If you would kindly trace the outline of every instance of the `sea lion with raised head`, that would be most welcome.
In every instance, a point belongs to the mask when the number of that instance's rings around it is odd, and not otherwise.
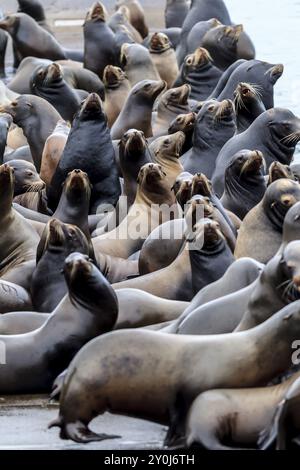
[[[157,137],[168,134],[168,129],[172,121],[180,114],[190,113],[190,107],[188,101],[189,96],[190,92],[190,86],[185,84],[179,87],[173,88],[166,91],[158,98],[157,105],[157,109],[155,113],[153,113],[152,126],[154,136]]]
[[[108,123],[108,127],[111,128],[114,123],[122,110],[128,96],[131,88],[130,83],[125,73],[118,67],[110,65],[105,67],[103,74],[103,80],[105,88],[105,95],[104,108]]]
[[[185,134],[185,141],[183,147],[182,152],[185,153],[192,147],[192,138],[194,130],[196,119],[196,114],[193,112],[185,114],[179,114],[171,123],[168,129],[168,134],[172,134],[176,132],[181,131]]]
[[[219,154],[216,163],[216,167],[213,176],[212,181],[215,192],[219,195],[223,194],[224,186],[224,180],[225,170],[231,160],[232,156],[242,149],[257,150],[262,152],[268,169],[272,161],[278,161],[285,164],[289,164],[293,157],[296,146],[300,139],[300,119],[294,115],[291,111],[281,108],[274,108],[260,114],[247,130],[240,134],[234,136],[224,145]]]
[[[161,165],[167,176],[171,188],[172,187],[178,175],[183,172],[183,167],[179,161],[179,157],[181,156],[184,143],[185,139],[185,134],[181,131],[179,131],[170,135],[160,137],[153,141],[149,147],[150,150],[153,154],[153,158],[155,162]]]
[[[251,85],[247,83],[239,83],[234,93],[234,101],[236,113],[237,125],[237,133],[244,132],[255,120],[259,115],[266,111],[266,109],[260,97],[259,89],[255,85]]]
[[[149,50],[141,44],[136,44],[124,43],[121,48],[120,58],[120,62],[121,66],[125,72],[130,82],[131,86],[135,85],[139,82],[146,79],[149,80],[159,80],[160,76],[152,60]]]
[[[90,212],[95,213],[99,205],[104,204],[116,205],[120,192],[120,186],[117,167],[114,156],[114,151],[101,100],[97,94],[91,93],[88,97],[82,104],[80,109],[73,120],[72,127],[65,148],[57,166],[49,187],[47,188],[50,208],[55,209],[57,205],[62,189],[62,185],[68,173],[77,168],[87,173],[92,185],[92,192],[90,204]]]
[[[267,184],[268,186],[278,179],[285,178],[297,181],[299,181],[297,177],[295,177],[294,173],[289,165],[285,165],[277,161],[274,161],[270,166],[269,168],[268,175],[266,178]]]
[[[142,38],[145,38],[148,34],[148,27],[145,20],[145,15],[144,10],[142,6],[138,0],[117,0],[116,5],[116,9],[123,5],[127,7],[129,11],[129,18],[130,22],[137,31],[141,34]]]
[[[99,2],[95,2],[87,13],[84,24],[84,67],[92,71],[102,78],[104,70],[107,65],[118,65],[117,51],[116,44],[115,34],[107,24],[106,21],[106,12],[104,6]]]
[[[256,151],[242,150],[233,156],[232,160],[225,172],[225,187],[221,202],[224,208],[232,212],[242,220],[247,215],[250,210],[260,202],[263,197],[267,187],[265,179],[265,163],[263,155],[260,151]]]
[[[151,121],[152,117],[152,111],[153,105],[159,94],[165,89],[166,85],[164,81],[144,80],[136,84],[131,90],[123,107],[123,108],[111,129],[111,133],[112,139],[121,139],[124,133],[130,129],[137,129],[144,132],[146,138],[151,137],[153,134]]]
[[[236,130],[236,123],[234,105],[230,100],[225,100],[221,102],[212,100],[204,102],[197,116],[193,137],[193,147],[181,157],[181,162],[185,170],[193,174],[199,172],[203,173],[210,179],[215,169],[215,164],[219,153],[224,145],[234,134]]]
[[[40,171],[41,161],[43,151],[46,140],[53,131],[61,117],[60,115],[51,104],[42,98],[32,95],[23,95],[2,108],[3,110],[12,116],[14,123],[21,127],[28,142],[34,163],[38,172]]]
[[[175,51],[174,50],[167,35],[161,32],[153,33],[150,40],[149,49],[152,60],[160,76],[160,78],[166,82],[168,88],[171,88],[178,74],[178,68]]]
[[[190,97],[191,99],[199,101],[206,100],[214,89],[219,80],[222,73],[213,63],[212,59],[208,51],[202,47],[198,47],[194,52],[186,56],[173,86],[178,86],[185,83],[191,86]]]

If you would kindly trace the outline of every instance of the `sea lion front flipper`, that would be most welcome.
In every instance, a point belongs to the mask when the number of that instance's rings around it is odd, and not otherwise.
[[[95,441],[100,441],[110,439],[122,438],[118,435],[99,434],[95,433],[88,428],[85,424],[79,421],[72,423],[64,423],[60,417],[56,420],[55,420],[49,424],[48,428],[57,427],[61,427],[60,436],[61,439],[71,439],[76,442],[81,443],[87,443]]]

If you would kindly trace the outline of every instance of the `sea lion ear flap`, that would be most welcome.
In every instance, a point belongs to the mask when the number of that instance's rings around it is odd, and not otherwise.
[[[238,24],[240,25],[236,25],[234,28],[236,35],[238,36],[243,32],[244,28],[242,24]]]
[[[274,85],[282,75],[284,70],[284,68],[283,64],[277,64],[269,69],[265,74],[269,74],[271,83]]]

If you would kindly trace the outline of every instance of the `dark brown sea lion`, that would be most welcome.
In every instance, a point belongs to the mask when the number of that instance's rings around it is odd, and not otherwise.
[[[151,121],[153,104],[160,93],[164,90],[166,85],[164,81],[143,80],[135,85],[131,90],[120,114],[112,127],[111,132],[112,139],[121,139],[125,132],[130,129],[137,129],[144,132],[146,138],[153,136]]]
[[[109,65],[105,67],[103,75],[103,80],[105,88],[105,98],[104,107],[105,113],[107,117],[108,125],[110,129],[118,117],[125,103],[130,91],[131,87],[126,75],[119,67]]]
[[[34,72],[31,78],[31,93],[48,101],[58,112],[65,120],[72,122],[73,118],[80,106],[82,100],[78,93],[64,80],[63,71],[60,65],[55,63],[39,68]],[[89,94],[87,92],[85,97]]]
[[[5,362],[9,367],[1,369],[2,376],[0,382],[1,393],[24,393],[48,391],[55,377],[67,367],[78,350],[87,342],[96,336],[112,329],[117,318],[118,308],[117,299],[112,288],[97,268],[89,261],[87,256],[77,253],[72,253],[65,262],[64,271],[69,293],[62,301],[42,327],[25,335],[1,336],[1,344],[5,344]],[[25,371],[30,371],[30,375],[24,371],[24,363],[28,364]],[[102,300],[100,304],[98,301],[98,294]],[[24,372],[27,376],[24,381]]]
[[[144,39],[148,34],[148,27],[146,24],[145,18],[145,14],[143,8],[138,0],[117,0],[116,4],[116,8],[117,10],[120,6],[124,5],[128,8],[130,13],[130,17],[129,18],[131,23],[135,28],[141,35]]]
[[[267,382],[289,366],[291,361],[291,343],[300,336],[300,301],[290,305],[259,326],[250,330],[229,335],[201,336],[170,335],[142,330],[129,330],[111,333],[93,341],[78,354],[69,368],[63,383],[60,404],[59,417],[50,425],[61,427],[61,438],[72,439],[77,442],[87,442],[109,438],[104,434],[97,434],[86,427],[95,416],[108,410],[108,402],[110,412],[124,414],[170,425],[165,444],[170,445],[175,444],[184,434],[184,425],[187,412],[193,401],[200,393],[213,388],[241,388],[258,386]],[[88,389],[89,401],[83,399]],[[126,365],[124,368],[124,354],[126,354]]]
[[[57,219],[52,219],[46,225],[37,249],[36,263],[37,264],[32,276],[31,288],[31,292],[34,309],[39,312],[52,312],[67,293],[67,284],[63,272],[64,262],[70,253],[77,252],[87,255],[91,254],[89,244],[83,232],[76,226],[62,223]]]
[[[234,102],[236,111],[237,123],[237,132],[240,133],[245,131],[254,121],[259,115],[266,111],[264,104],[261,99],[260,95],[259,88],[253,85],[246,83],[239,83],[234,93]]]
[[[299,383],[299,373],[296,373],[284,382],[280,384],[269,387],[237,389],[210,390],[199,395],[193,403],[188,413],[186,425],[186,444],[189,447],[195,444],[209,450],[233,450],[240,447],[251,448],[255,448],[259,436],[263,429],[271,423],[274,408],[285,398],[287,393]]]
[[[285,164],[289,164],[293,157],[297,143],[300,139],[300,120],[290,110],[279,108],[273,108],[261,114],[256,119],[245,132],[234,136],[224,145],[219,154],[217,159],[212,181],[216,193],[220,195],[223,191],[224,187],[224,178],[225,170],[234,154],[243,149],[258,150],[263,153],[268,169],[272,162],[277,160]]]
[[[37,171],[40,171],[41,161],[44,145],[46,140],[53,131],[61,117],[52,105],[42,98],[31,95],[23,95],[2,108],[6,112],[10,114],[13,118],[14,123],[21,127],[28,141],[30,149]]]
[[[161,32],[153,33],[150,40],[149,49],[152,60],[160,76],[160,78],[166,82],[168,88],[171,88],[179,72],[177,62],[176,55],[174,50],[167,35]]]
[[[224,208],[234,213],[242,220],[254,206],[256,206],[262,199],[266,190],[265,171],[265,161],[263,155],[260,151],[253,150],[253,151],[243,150],[235,155],[226,170],[225,175],[225,187],[221,202]]]
[[[53,34],[51,29],[47,21],[44,8],[42,4],[42,3],[37,0],[18,0],[19,8],[18,7],[18,12],[24,13],[30,16],[41,26],[47,31]]]
[[[165,174],[159,164],[149,163],[141,168],[138,177],[138,186],[135,200],[129,211],[127,216],[120,224],[117,228],[94,238],[92,240],[96,255],[99,252],[127,259],[131,255],[140,249],[144,241],[153,229],[165,221],[178,217],[179,213],[175,198],[170,188]]]
[[[168,134],[168,129],[172,121],[180,114],[189,113],[190,109],[188,101],[190,90],[190,85],[185,85],[165,91],[159,98],[157,104],[157,111],[154,115],[152,124],[153,134],[156,138],[157,137]]]
[[[68,173],[77,168],[87,173],[92,185],[92,192],[90,206],[90,212],[95,214],[99,205],[116,205],[120,192],[120,187],[117,167],[114,156],[114,151],[101,100],[97,94],[91,93],[88,97],[82,104],[80,109],[73,120],[72,127],[67,142],[50,184],[47,188],[47,193],[49,200],[49,207],[55,210],[62,190],[62,185]]]
[[[136,85],[139,82],[146,79],[149,80],[159,80],[160,76],[152,60],[149,50],[141,44],[136,44],[124,43],[121,48],[120,59],[120,63],[128,78],[132,86]]]
[[[235,252],[236,258],[244,257],[248,255],[261,262],[266,263],[275,255],[281,244],[282,230],[285,216],[288,211],[296,202],[300,200],[300,186],[297,182],[286,179],[280,179],[271,184],[267,189],[262,201],[249,212],[244,219],[238,234]]]
[[[95,2],[87,14],[84,23],[84,67],[92,71],[102,78],[104,69],[108,65],[118,65],[116,42],[115,35],[106,22],[106,15],[104,6],[99,2]]]
[[[0,21],[0,28],[8,32],[12,37],[14,46],[17,52],[18,60],[20,61],[25,57],[32,56],[54,60],[66,59],[66,55],[63,49],[54,37],[42,27],[31,17],[24,13],[16,13],[5,17],[5,18]]]
[[[222,73],[213,63],[212,59],[208,51],[202,47],[198,47],[193,53],[186,56],[173,86],[178,86],[184,83],[190,84],[191,89],[190,98],[199,101],[206,100],[214,89],[218,82]]]
[[[37,246],[39,242],[39,238],[36,232],[31,226],[28,221],[16,212],[12,207],[14,188],[14,182],[13,169],[6,164],[0,166],[0,204],[1,222],[0,250],[1,254],[0,267],[0,276],[1,280],[8,281],[16,284],[29,290],[32,275],[35,265],[35,255]]]

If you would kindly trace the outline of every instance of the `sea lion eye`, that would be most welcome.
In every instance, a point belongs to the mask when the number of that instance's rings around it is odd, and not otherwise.
[[[192,57],[188,57],[186,60],[186,64],[188,65],[192,65],[193,61]]]
[[[33,172],[31,170],[27,170],[26,173],[28,176],[33,176]]]
[[[145,85],[144,88],[146,90],[150,89],[151,85],[150,83],[149,83]]]

